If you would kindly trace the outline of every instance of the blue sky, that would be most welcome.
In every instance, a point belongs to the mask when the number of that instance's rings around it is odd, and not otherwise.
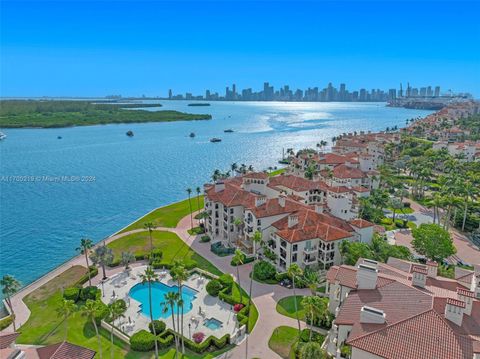
[[[224,87],[235,82],[238,88],[250,87],[260,89],[264,81],[269,81],[277,87],[286,84],[294,88],[313,86],[323,87],[330,81],[337,85],[344,81],[350,90],[361,87],[389,89],[407,81],[416,86],[441,85],[444,90],[469,91],[480,98],[480,27],[478,23],[480,3],[476,1],[402,1],[355,1],[261,2],[223,1],[166,2],[150,1],[84,1],[26,2],[1,0],[1,69],[0,92],[1,96],[101,96],[110,94],[164,96],[171,87],[175,93],[193,92],[202,95],[207,88],[224,93]]]

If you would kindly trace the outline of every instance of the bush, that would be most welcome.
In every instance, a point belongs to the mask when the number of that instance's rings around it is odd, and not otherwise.
[[[88,281],[89,275],[88,277],[88,273],[86,273],[73,285],[76,286],[81,286]],[[95,277],[98,273],[98,268],[97,268],[94,266],[90,266],[89,269],[90,274],[90,278],[91,278]]]
[[[232,254],[235,252],[235,248],[228,248],[224,246],[221,242],[218,242],[211,244],[210,248],[212,252],[219,256],[227,256]]]
[[[217,280],[214,279],[214,280],[209,281],[208,285],[207,283],[206,289],[209,295],[216,297],[217,297],[222,287],[221,283]]]
[[[325,338],[322,334],[318,333],[319,332],[312,331],[312,341],[319,342],[317,343],[322,344]],[[310,334],[310,329],[309,329],[306,328],[301,331],[300,339],[304,342],[309,342]]]
[[[195,235],[204,234],[205,232],[204,228],[202,227],[195,227],[193,228],[188,230],[188,233],[191,235]]]
[[[201,237],[200,241],[204,243],[209,242],[210,242],[211,238],[207,235],[205,235]]]
[[[287,272],[284,272],[280,273],[276,273],[275,278],[278,282],[280,282],[286,279],[290,279]]]
[[[163,268],[167,269],[171,268],[173,264],[172,261],[168,261],[164,259],[160,260],[162,261],[154,261],[152,265],[155,269]],[[197,267],[197,263],[194,259],[185,258],[183,261],[184,266],[188,271]]]
[[[155,339],[154,335],[149,332],[145,330],[140,330],[131,336],[130,341],[131,350],[143,352],[151,351],[155,346]]]
[[[255,259],[255,257],[254,256],[250,257],[246,257],[246,256],[244,253],[242,257],[242,264],[246,264],[254,261]],[[233,258],[232,261],[229,263],[233,266],[237,266],[238,264]]]
[[[205,334],[201,332],[197,332],[193,334],[192,337],[193,338],[195,343],[199,344],[200,343],[204,340],[205,336]]]
[[[95,321],[97,325],[100,325],[101,321],[101,320],[105,319],[108,315],[108,307],[106,304],[101,301],[99,301],[99,306],[97,312],[95,316]]]
[[[253,271],[254,278],[256,278],[262,281],[270,279],[274,279],[276,274],[276,268],[270,262],[264,261],[260,261],[256,263],[255,263]]]
[[[122,315],[126,310],[127,308],[125,300],[121,299],[119,299],[115,301],[114,304],[116,306],[122,310]]]
[[[223,348],[230,343],[230,336],[231,335],[227,334],[220,338],[216,338],[215,336],[210,336],[206,339],[199,343],[197,343],[185,337],[184,338],[185,347],[196,353],[201,354],[207,351],[212,351]],[[173,331],[170,329],[166,329],[165,333],[171,336],[173,341]]]
[[[150,331],[153,335],[154,331],[153,330],[153,325],[155,328],[155,334],[158,335],[164,332],[166,328],[166,323],[160,320],[155,320],[152,322],[150,322],[148,326]]]
[[[153,249],[152,253],[151,254],[151,258],[152,260],[157,259],[161,260],[163,256],[163,252],[159,249]]]
[[[218,278],[218,280],[220,283],[224,288],[226,287],[231,289],[231,288],[233,285],[233,279],[232,275],[225,273]]]
[[[77,302],[79,298],[80,290],[80,288],[76,287],[69,287],[64,290],[63,297],[67,300],[72,300],[75,302]]]
[[[237,314],[242,308],[243,310],[244,305],[240,303],[238,303],[234,305],[234,310]]]
[[[0,320],[0,331],[1,331],[6,328],[12,324],[14,316],[10,315],[8,315]]]
[[[100,299],[101,293],[100,289],[94,286],[87,286],[89,287],[82,288],[80,292],[80,300],[85,301],[89,299],[94,300]]]

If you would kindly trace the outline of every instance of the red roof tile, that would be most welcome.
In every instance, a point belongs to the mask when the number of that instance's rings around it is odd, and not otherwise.
[[[9,347],[12,343],[14,343],[16,339],[19,335],[19,333],[13,332],[0,332],[0,349],[4,349]]]
[[[80,346],[72,344],[68,342],[63,342],[37,349],[39,359],[93,359],[96,353],[96,352],[90,349]]]
[[[363,219],[361,219],[357,218],[357,219],[350,220],[349,223],[354,226],[358,228],[365,228],[374,226],[374,224],[370,222]]]

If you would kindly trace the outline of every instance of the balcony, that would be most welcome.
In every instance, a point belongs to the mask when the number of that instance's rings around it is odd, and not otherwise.
[[[317,262],[317,258],[316,257],[312,257],[306,256],[307,257],[303,257],[302,262],[307,265],[309,265]]]
[[[309,248],[304,248],[303,252],[306,254],[310,254],[315,252],[319,249],[318,248],[317,246],[313,246]]]

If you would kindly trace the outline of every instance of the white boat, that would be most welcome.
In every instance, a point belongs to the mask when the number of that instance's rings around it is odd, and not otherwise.
[[[0,132],[0,140],[2,140],[6,138],[8,136],[2,132]]]

